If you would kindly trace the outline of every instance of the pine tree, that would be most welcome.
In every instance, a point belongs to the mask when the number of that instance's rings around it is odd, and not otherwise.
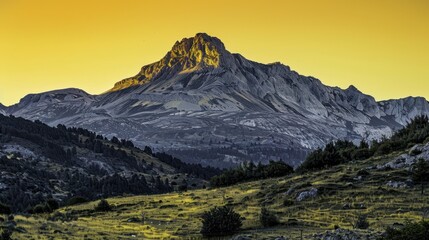
[[[421,184],[421,193],[423,196],[424,192],[425,185],[429,180],[429,165],[425,160],[420,158],[414,165],[413,174],[412,179],[413,177],[413,181],[418,182]]]

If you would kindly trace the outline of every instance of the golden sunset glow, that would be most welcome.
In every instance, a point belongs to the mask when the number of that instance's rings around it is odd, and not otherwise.
[[[251,60],[264,63],[280,61],[302,74],[316,77],[326,84],[345,88],[352,84],[365,93],[371,94],[378,100],[411,96],[422,96],[429,98],[429,2],[425,0],[371,0],[353,1],[335,0],[313,1],[308,0],[294,1],[279,0],[267,1],[240,0],[198,1],[92,0],[59,1],[55,0],[0,0],[0,102],[6,105],[15,103],[26,94],[70,87],[80,88],[92,94],[101,93],[113,87],[115,82],[136,74],[142,66],[161,59],[177,40],[193,36],[198,32],[206,32],[221,39],[229,51],[239,53]]]

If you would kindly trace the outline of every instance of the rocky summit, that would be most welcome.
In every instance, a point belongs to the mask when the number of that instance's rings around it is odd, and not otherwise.
[[[308,152],[335,139],[346,139],[354,141],[378,139],[389,135],[406,124],[412,118],[421,114],[429,115],[429,104],[426,99],[417,97],[377,102],[372,96],[363,93],[353,86],[346,89],[326,86],[318,79],[301,75],[282,63],[264,64],[251,61],[239,54],[230,53],[219,39],[200,32],[196,36],[176,42],[170,51],[159,61],[142,67],[137,75],[120,81],[104,94],[92,95],[77,89],[66,89],[26,96],[17,104],[0,111],[30,119],[37,119],[51,125],[61,124],[83,127],[104,135],[129,139],[142,147],[149,145],[157,151],[165,151],[186,161],[224,167],[231,166],[247,160],[256,161],[283,160],[296,166],[304,159]]]

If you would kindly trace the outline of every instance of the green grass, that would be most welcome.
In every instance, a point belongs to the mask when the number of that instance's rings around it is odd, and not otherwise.
[[[408,178],[409,173],[404,170],[394,170],[384,171],[368,170],[371,174],[362,181],[353,180],[359,170],[371,166],[387,161],[400,153],[395,153],[389,156],[374,158],[363,161],[342,165],[308,174],[244,183],[225,188],[195,190],[182,193],[142,196],[120,197],[107,199],[113,207],[113,211],[104,213],[91,212],[98,201],[59,209],[61,213],[70,212],[79,219],[75,222],[47,221],[49,215],[17,216],[16,220],[19,227],[26,229],[27,233],[13,233],[16,239],[157,239],[201,239],[199,232],[201,225],[200,217],[203,212],[215,206],[230,205],[245,218],[240,234],[251,235],[256,239],[268,239],[275,236],[284,236],[297,238],[302,230],[305,238],[314,233],[333,229],[335,225],[350,229],[358,214],[367,214],[371,231],[382,231],[385,227],[394,223],[403,223],[406,219],[419,221],[422,217],[422,208],[426,206],[427,196],[420,196],[419,187],[402,189],[387,188],[386,183],[390,180],[403,181]],[[300,202],[295,201],[293,205],[285,207],[283,203],[285,199],[295,200],[295,195],[289,197],[285,194],[290,188],[294,188],[296,194],[311,187],[318,188],[320,193],[318,197]],[[262,206],[276,213],[282,223],[280,226],[264,229],[259,222],[259,213]],[[140,218],[143,212],[147,221],[137,223],[127,222],[132,218]],[[352,208],[344,209],[344,204],[349,204]]]

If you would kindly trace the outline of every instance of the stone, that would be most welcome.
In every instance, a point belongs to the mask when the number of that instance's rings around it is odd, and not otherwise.
[[[389,187],[396,188],[407,188],[408,186],[408,184],[404,182],[398,181],[393,181],[391,180],[389,181],[385,184]]]
[[[311,190],[301,192],[296,199],[299,202],[305,200],[309,198],[313,198],[317,196],[318,194],[318,189],[314,188],[309,189]]]
[[[230,239],[233,240],[250,240],[253,238],[249,236],[239,235],[237,236],[236,236]]]

